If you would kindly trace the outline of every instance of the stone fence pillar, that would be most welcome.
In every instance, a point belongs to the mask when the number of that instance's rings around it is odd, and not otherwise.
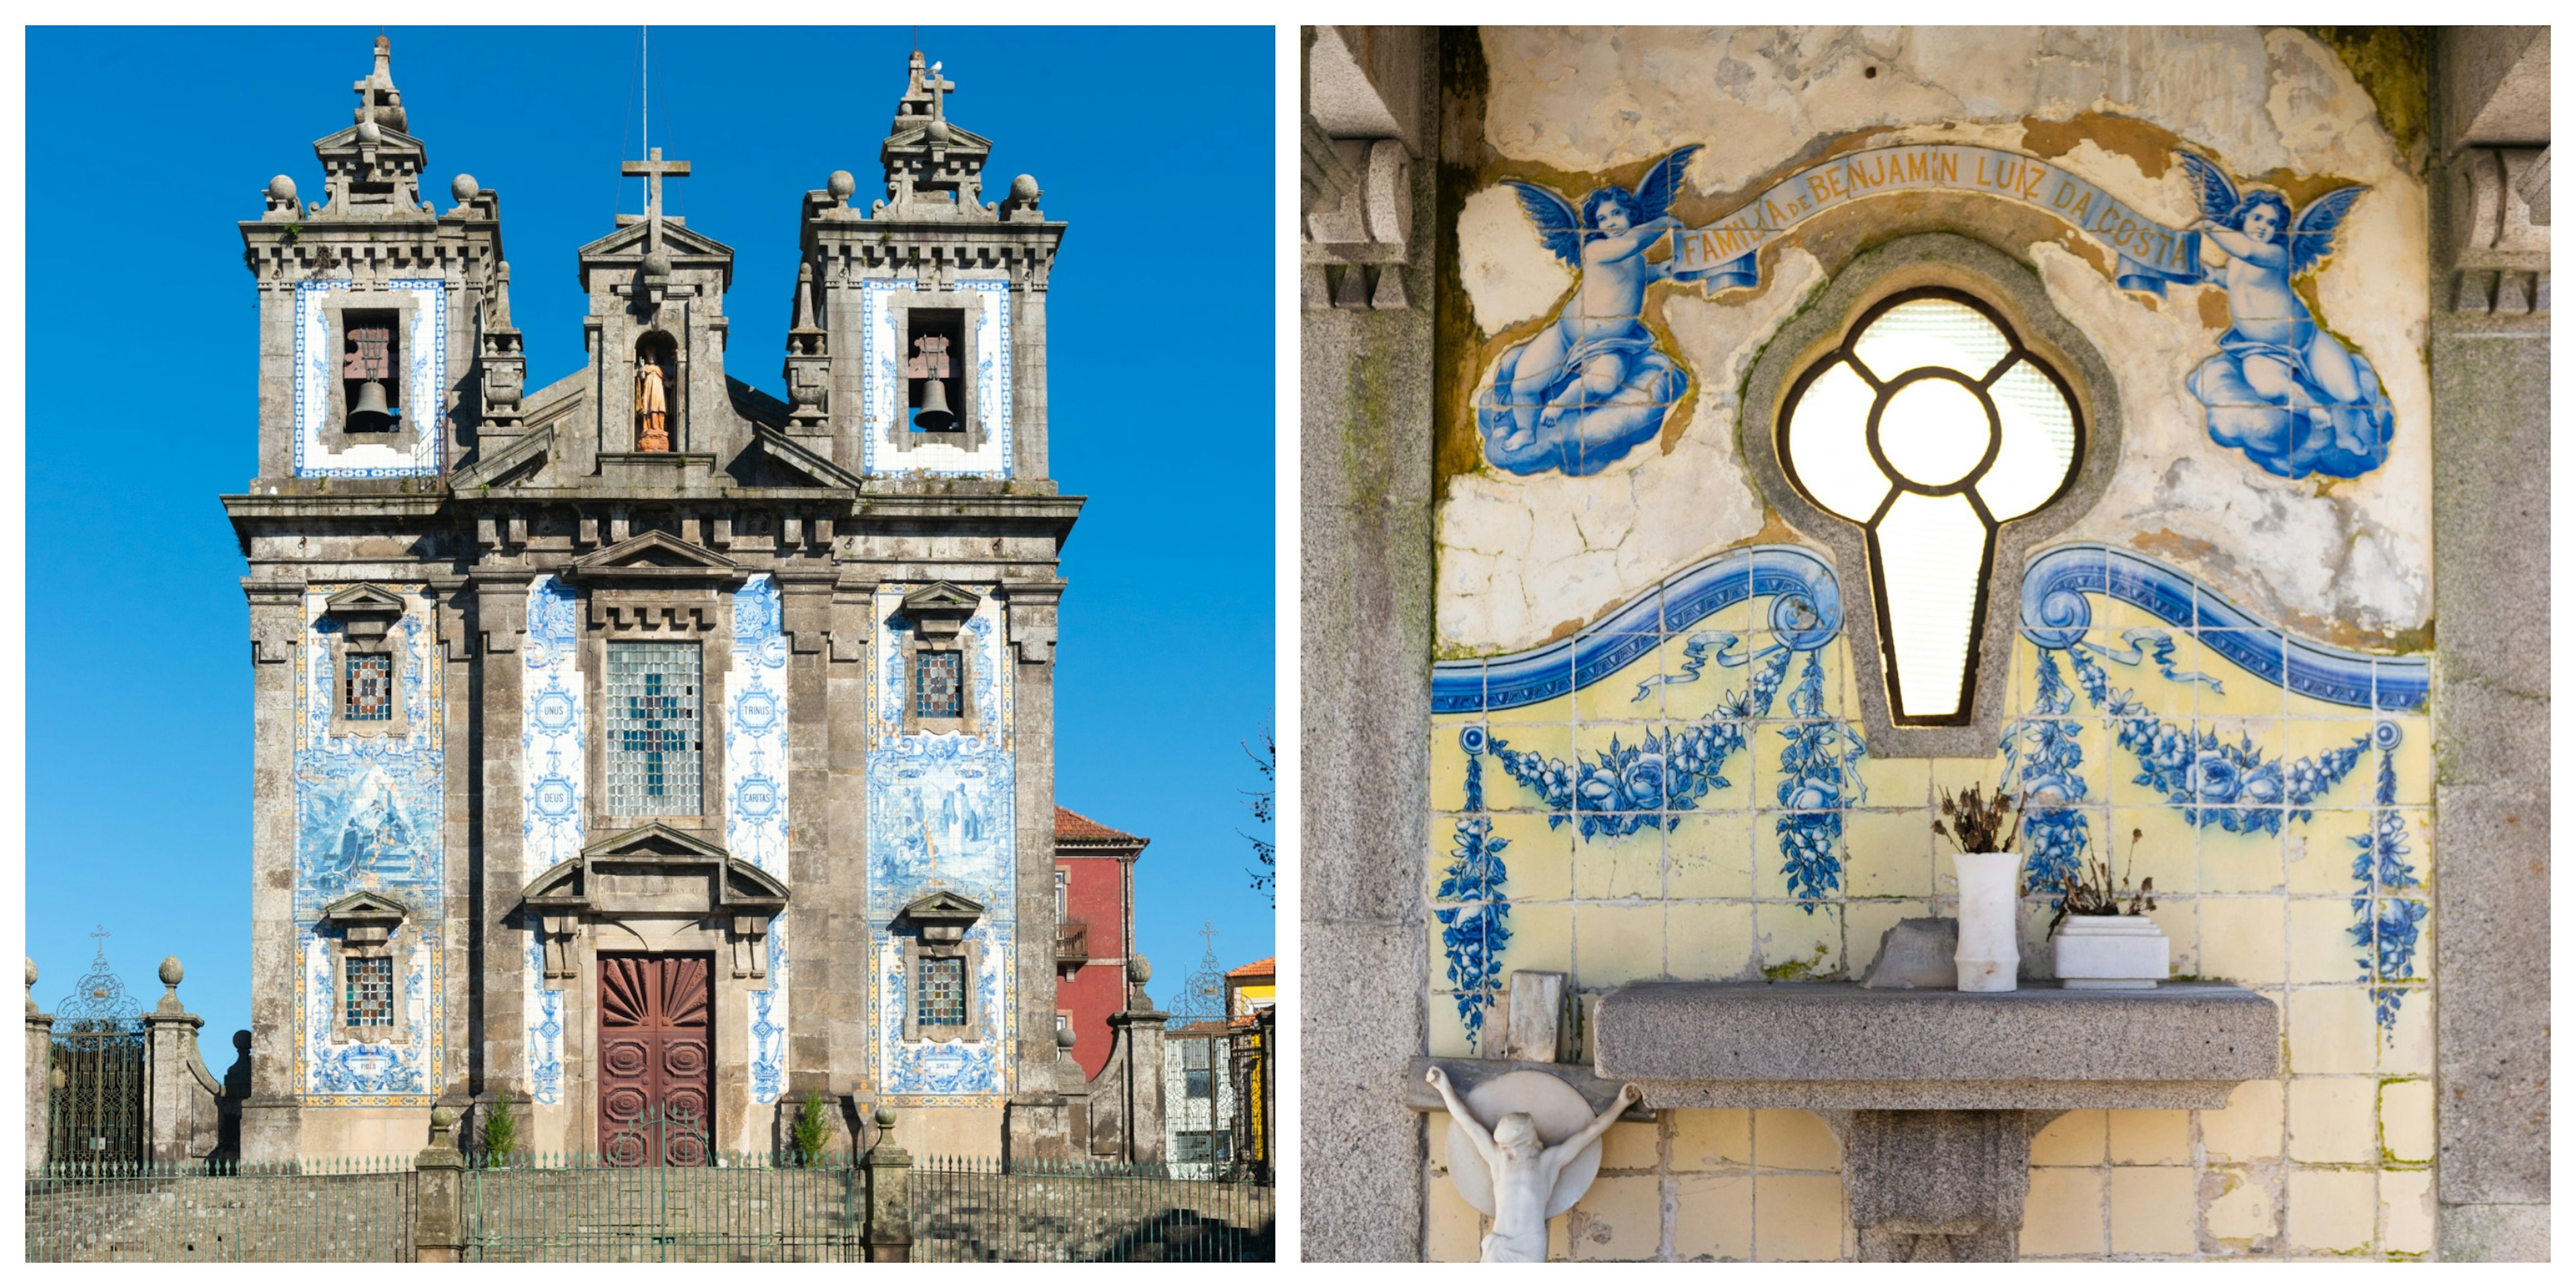
[[[195,1040],[203,1020],[185,1010],[175,991],[185,975],[180,960],[167,956],[158,971],[166,992],[156,1009],[141,1016],[145,1038],[145,1075],[144,1126],[147,1159],[159,1163],[180,1162],[212,1156],[221,1138],[221,1087],[204,1066]]]
[[[905,1262],[911,1260],[912,1241],[909,1184],[910,1159],[894,1138],[896,1113],[882,1106],[875,1111],[878,1140],[861,1162],[866,1175],[868,1213],[865,1237],[869,1262]]]
[[[25,977],[27,986],[25,1067],[26,1111],[26,1167],[32,1173],[45,1166],[50,1121],[51,1015],[40,1012],[32,996],[32,988],[38,977],[38,970],[31,957],[26,959]]]
[[[1117,1058],[1103,1073],[1116,1076],[1119,1086],[1098,1088],[1095,1096],[1116,1096],[1120,1100],[1125,1142],[1123,1162],[1150,1163],[1165,1161],[1165,1107],[1164,1034],[1169,1015],[1154,1009],[1140,986],[1131,994],[1130,1009],[1112,1014],[1109,1021],[1117,1038]]]
[[[454,1263],[460,1261],[466,1240],[464,1204],[464,1158],[455,1145],[456,1110],[442,1104],[432,1110],[430,1144],[415,1158],[418,1176],[414,1241],[416,1261],[428,1263]]]

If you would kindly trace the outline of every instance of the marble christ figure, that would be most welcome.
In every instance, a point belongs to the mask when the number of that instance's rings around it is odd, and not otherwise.
[[[636,450],[640,452],[666,452],[672,450],[665,424],[667,406],[663,371],[653,357],[648,354],[640,356],[635,394],[637,425]]]
[[[2275,475],[2298,479],[2312,472],[2347,478],[2366,474],[2386,461],[2393,428],[2393,410],[2370,363],[2320,326],[2291,283],[2322,265],[2332,253],[2336,232],[2365,187],[2342,188],[2312,201],[2294,220],[2288,199],[2274,189],[2256,187],[2242,192],[2215,164],[2185,152],[2180,160],[2194,181],[2202,216],[2187,227],[2202,233],[2229,258],[2210,275],[2226,288],[2231,326],[2219,339],[2220,350],[2186,378],[2186,388],[2207,407],[2207,433]]]
[[[1682,224],[1667,212],[1689,160],[1699,147],[1678,148],[1650,168],[1634,193],[1614,185],[1588,193],[1579,209],[1554,192],[1530,183],[1508,181],[1548,250],[1579,275],[1573,296],[1534,338],[1504,353],[1475,410],[1487,460],[1518,475],[1556,469],[1575,477],[1600,471],[1658,432],[1689,379],[1641,320],[1646,286],[1672,277],[1671,260],[1649,261],[1645,252]]]
[[[1504,1113],[1488,1132],[1458,1096],[1444,1070],[1435,1064],[1425,1075],[1482,1158],[1491,1174],[1493,1208],[1491,1229],[1482,1241],[1482,1262],[1544,1262],[1547,1256],[1549,1207],[1560,1173],[1608,1130],[1628,1106],[1642,1097],[1634,1083],[1624,1085],[1610,1108],[1554,1145],[1543,1144],[1533,1115],[1523,1112]]]

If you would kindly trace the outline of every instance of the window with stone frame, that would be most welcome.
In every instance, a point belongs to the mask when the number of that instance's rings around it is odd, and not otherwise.
[[[606,813],[616,817],[695,816],[702,812],[701,646],[695,642],[611,641],[606,644],[604,755],[607,782]]]
[[[914,715],[921,719],[957,719],[963,715],[963,652],[957,649],[923,649],[915,654]]]
[[[343,993],[344,1023],[352,1029],[390,1029],[395,1023],[395,992],[391,957],[351,957],[343,971]]]
[[[393,659],[391,653],[350,650],[343,654],[342,719],[350,721],[388,721],[392,719],[396,704],[393,681]]]
[[[916,986],[916,1024],[922,1028],[961,1027],[966,1023],[966,998],[965,959],[961,957],[925,957],[919,962],[920,970]]]

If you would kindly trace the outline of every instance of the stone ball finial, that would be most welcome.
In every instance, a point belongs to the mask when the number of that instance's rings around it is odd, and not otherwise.
[[[461,204],[470,203],[481,191],[478,181],[470,174],[460,173],[451,182],[451,192],[455,200]]]
[[[269,181],[267,188],[267,194],[272,200],[282,204],[290,205],[298,199],[298,189],[292,178],[284,174],[278,174]]]
[[[951,139],[951,129],[943,119],[934,119],[925,128],[925,135],[932,144],[947,144]]]
[[[443,1105],[434,1107],[432,1117],[433,1130],[442,1132],[452,1127],[456,1119],[456,1113],[452,1108]]]
[[[371,115],[370,116],[359,121],[356,127],[356,137],[361,143],[372,144],[380,142],[382,138],[382,131]]]
[[[1023,173],[1013,179],[1010,188],[1010,196],[1015,202],[1034,206],[1041,194],[1041,189],[1033,176]]]
[[[1069,1020],[1060,1016],[1054,1038],[1060,1053],[1070,1052],[1076,1044],[1078,1040]]]
[[[235,1048],[246,1056],[250,1049],[253,1039],[250,1031],[245,1029],[235,1031],[232,1041]]]
[[[890,1130],[896,1125],[897,1117],[895,1110],[887,1106],[880,1105],[874,1112],[874,1121],[881,1130]]]
[[[39,977],[39,971],[31,956],[25,958],[25,976],[26,986],[31,989]]]
[[[855,178],[849,170],[834,170],[828,178],[826,190],[835,202],[845,201],[855,192],[856,186]]]
[[[668,254],[660,251],[652,251],[645,256],[642,265],[642,274],[649,278],[669,278],[673,271],[673,263]]]
[[[165,957],[158,969],[158,976],[166,987],[174,989],[184,980],[184,970],[180,959],[174,955]]]
[[[1127,971],[1130,982],[1137,985],[1143,985],[1150,981],[1152,970],[1149,959],[1142,954],[1134,954],[1129,958]]]

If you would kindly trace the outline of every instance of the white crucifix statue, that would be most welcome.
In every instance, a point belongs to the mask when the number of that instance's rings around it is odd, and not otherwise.
[[[1598,1174],[1601,1136],[1641,1094],[1634,1084],[1624,1084],[1609,1109],[1595,1116],[1583,1095],[1560,1078],[1535,1070],[1514,1070],[1472,1086],[1463,1101],[1436,1063],[1425,1075],[1453,1115],[1446,1148],[1450,1177],[1462,1198],[1493,1221],[1481,1245],[1483,1262],[1543,1262],[1548,1254],[1547,1222],[1574,1206]]]

